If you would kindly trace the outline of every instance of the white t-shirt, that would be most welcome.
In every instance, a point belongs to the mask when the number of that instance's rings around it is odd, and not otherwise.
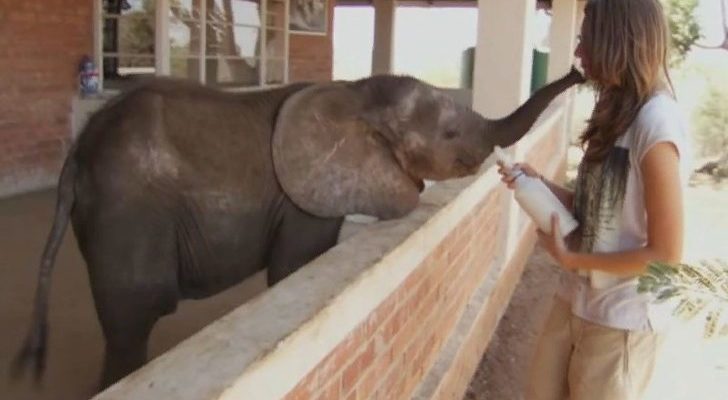
[[[587,252],[615,252],[640,248],[647,244],[647,222],[640,165],[646,153],[657,143],[669,142],[675,145],[679,153],[682,185],[686,186],[691,170],[691,153],[687,125],[675,100],[667,93],[659,92],[644,105],[625,134],[619,138],[609,156],[598,165],[582,163],[579,170],[575,195],[575,214],[581,225],[579,250]],[[659,331],[665,329],[669,320],[670,309],[666,305],[659,306],[653,303],[651,295],[637,293],[638,278],[623,278],[599,271],[566,272],[563,276],[559,295],[570,303],[574,314],[593,323],[625,330]]]

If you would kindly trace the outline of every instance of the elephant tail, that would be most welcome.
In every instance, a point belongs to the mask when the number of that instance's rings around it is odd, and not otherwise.
[[[51,277],[56,255],[60,246],[70,218],[70,214],[75,200],[74,188],[76,175],[78,167],[75,155],[75,145],[70,151],[61,172],[58,186],[56,207],[54,219],[41,259],[30,329],[21,350],[16,357],[11,368],[11,375],[16,378],[22,376],[27,368],[33,368],[36,381],[41,378],[45,368],[46,350],[48,326],[47,318],[48,310],[48,301]]]

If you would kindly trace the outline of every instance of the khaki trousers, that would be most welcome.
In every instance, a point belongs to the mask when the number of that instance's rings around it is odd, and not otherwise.
[[[526,392],[526,400],[641,400],[652,376],[655,366],[656,354],[663,340],[662,336],[651,332],[629,331],[611,328],[591,323],[572,314],[568,303],[556,297],[538,344],[531,365]]]

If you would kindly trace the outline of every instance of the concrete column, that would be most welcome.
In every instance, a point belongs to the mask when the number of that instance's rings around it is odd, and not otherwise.
[[[511,112],[528,97],[530,89],[530,80],[532,65],[532,50],[531,27],[534,19],[536,6],[534,0],[505,1],[501,0],[479,0],[478,33],[475,55],[473,91],[473,103],[474,109],[487,117],[501,117]]]
[[[93,14],[93,20],[92,24],[93,34],[93,48],[94,62],[99,72],[98,76],[99,86],[99,90],[100,92],[104,90],[103,55],[103,7],[102,2],[94,1],[92,10]]]
[[[552,0],[552,17],[550,37],[550,49],[548,71],[548,80],[553,81],[568,72],[575,60],[574,55],[574,50],[576,46],[576,38],[579,32],[581,20],[580,9],[583,16],[583,9],[585,2],[574,0]],[[565,104],[565,112],[561,129],[565,133],[561,136],[562,141],[561,146],[566,154],[570,140],[574,135],[571,129],[571,121],[573,117],[573,107],[574,89],[570,89],[566,94],[560,97]]]
[[[372,64],[371,74],[387,74],[393,71],[394,64],[393,60],[394,40],[394,31],[396,7],[395,0],[373,0],[375,12],[375,19]]]
[[[157,0],[156,5],[156,12],[155,19],[156,23],[155,36],[155,58],[156,76],[166,76],[170,74],[171,65],[170,67],[169,30],[169,0]]]
[[[473,84],[473,109],[488,118],[500,118],[512,112],[528,98],[530,91],[530,83],[533,55],[532,25],[535,18],[536,0],[507,1],[501,0],[478,0],[479,15],[478,20],[478,34],[475,53]],[[519,211],[511,195],[504,196],[501,206],[504,211],[500,223],[506,228],[500,245],[499,256],[502,261],[510,259],[519,241],[518,215]],[[518,150],[518,145],[513,145],[510,151],[514,160],[521,161],[523,156]]]
[[[578,0],[577,3],[577,26],[580,27],[584,17],[584,12],[586,4],[586,0]]]
[[[548,81],[552,81],[568,72],[574,60],[573,54],[576,44],[576,37],[579,31],[579,27],[577,24],[577,0],[553,0],[552,5],[552,15],[550,39],[550,49],[548,71]]]

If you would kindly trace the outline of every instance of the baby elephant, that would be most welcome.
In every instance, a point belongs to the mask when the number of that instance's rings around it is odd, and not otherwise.
[[[291,85],[271,90],[241,94],[218,91],[187,82],[164,79],[150,80],[118,96],[93,115],[67,157],[60,177],[56,215],[42,259],[31,329],[15,365],[17,372],[32,364],[39,377],[44,365],[50,275],[56,253],[70,219],[88,269],[95,304],[106,342],[102,387],[106,387],[146,362],[148,335],[159,317],[174,312],[179,299],[210,297],[266,267],[269,286],[276,283],[334,245],[345,214],[366,214],[385,219],[400,218],[416,207],[424,179],[440,180],[474,174],[495,145],[507,147],[527,133],[539,114],[558,93],[583,80],[573,69],[568,75],[542,89],[508,117],[489,121],[427,84],[411,77],[377,76],[357,81]]]

